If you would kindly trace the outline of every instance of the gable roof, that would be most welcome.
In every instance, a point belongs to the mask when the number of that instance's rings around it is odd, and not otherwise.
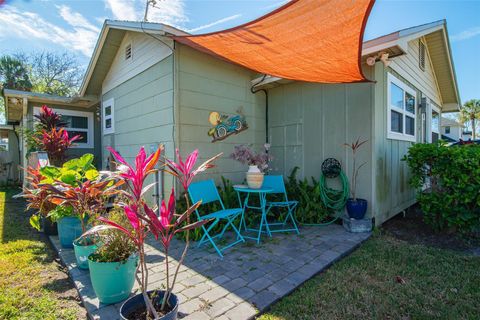
[[[404,29],[364,42],[362,55],[367,56],[380,52],[386,52],[390,53],[390,58],[399,55],[406,54],[409,41],[423,37],[425,40],[431,60],[443,103],[442,110],[446,112],[459,110],[461,103],[451,49],[448,34],[446,20],[441,20],[405,29]]]
[[[444,117],[442,117],[441,120],[441,127],[450,126],[455,127],[453,126],[460,127],[464,127],[463,124],[462,124],[457,121],[456,120]]]
[[[97,95],[101,90],[102,83],[109,70],[123,38],[127,31],[141,32],[155,36],[182,35],[188,35],[188,33],[167,25],[160,23],[156,23],[136,21],[105,20],[95,47],[80,89],[79,96]]]

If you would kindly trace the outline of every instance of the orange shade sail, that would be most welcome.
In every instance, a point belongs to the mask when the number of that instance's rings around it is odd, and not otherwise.
[[[287,79],[310,82],[331,83],[346,83],[368,81],[363,74],[361,68],[361,54],[364,29],[375,0],[292,0],[287,4],[268,14],[258,19],[231,29],[202,35],[182,36],[175,36],[175,40],[193,48],[260,73]]]

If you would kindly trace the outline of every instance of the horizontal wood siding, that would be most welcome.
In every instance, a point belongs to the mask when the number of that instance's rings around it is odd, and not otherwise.
[[[145,34],[137,32],[126,32],[109,70],[103,82],[102,88],[102,92],[105,93],[122,83],[126,81],[164,59],[172,53],[171,49],[161,42]],[[132,57],[125,61],[125,49],[127,45],[131,45],[132,51]],[[167,43],[171,43],[171,41],[161,39]]]
[[[223,156],[217,161],[217,167],[209,171],[210,176],[218,180],[221,175],[238,183],[243,181],[247,168],[228,158],[236,144],[252,144],[258,149],[265,143],[265,97],[263,93],[252,94],[250,90],[253,73],[243,68],[223,61],[191,49],[183,45],[177,44],[179,96],[177,115],[179,146],[182,154],[186,154],[198,148],[200,152],[200,158],[204,160],[222,152]],[[222,141],[212,143],[212,137],[206,135],[211,127],[208,119],[210,112],[216,111],[222,114],[234,115],[239,108],[243,110],[249,128]]]
[[[130,163],[134,163],[134,157],[143,145],[149,154],[152,148],[164,143],[166,150],[166,155],[171,158],[174,154],[173,117],[173,58],[170,56],[104,94],[102,100],[114,99],[114,124],[115,130],[113,134],[102,135],[103,159],[103,165],[105,167],[109,153],[106,147],[110,146],[115,148]],[[165,190],[169,190],[172,185],[172,178],[166,179]]]
[[[351,177],[352,162],[351,153],[343,144],[350,143],[359,137],[370,140],[358,153],[358,163],[368,163],[360,171],[357,190],[357,195],[369,201],[369,216],[373,202],[372,159],[372,128],[373,84],[369,83],[349,84],[319,84],[295,82],[277,87],[269,90],[270,99],[269,120],[270,139],[272,144],[273,166],[274,172],[289,175],[294,167],[299,166],[298,178],[319,179],[321,174],[321,165],[324,160],[331,157],[339,160],[342,164],[343,170]],[[339,187],[338,181],[328,180],[331,187]]]
[[[442,99],[438,87],[436,78],[433,70],[428,52],[428,47],[426,47],[427,52],[426,53],[425,70],[422,70],[419,66],[419,40],[415,39],[408,43],[408,50],[406,54],[392,59],[392,62],[389,67],[399,74],[437,104],[441,106],[442,104]]]

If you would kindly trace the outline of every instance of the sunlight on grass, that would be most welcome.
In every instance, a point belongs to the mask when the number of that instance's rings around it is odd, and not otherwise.
[[[64,306],[62,302],[57,299],[52,289],[52,280],[55,284],[55,275],[59,273],[55,264],[51,263],[53,259],[51,250],[35,231],[29,227],[27,214],[23,212],[23,206],[15,201],[11,201],[10,197],[18,191],[12,189],[0,192],[0,312],[0,319],[76,319],[76,310]]]
[[[351,255],[345,258],[324,273],[317,276],[272,307],[260,320],[312,319],[477,319],[480,314],[480,289],[480,257],[465,256],[448,250],[436,249],[420,245],[412,245],[385,235],[376,235]]]

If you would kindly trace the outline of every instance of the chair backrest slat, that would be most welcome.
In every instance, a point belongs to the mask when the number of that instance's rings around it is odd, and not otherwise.
[[[286,190],[283,177],[282,175],[267,175],[264,177],[264,181],[261,187],[266,188],[274,190],[273,191],[272,193],[281,193],[286,195]]]
[[[206,180],[192,183],[191,183],[189,187],[188,192],[193,204],[201,200],[202,201],[202,205],[216,201],[219,201],[223,208],[223,204],[216,187],[213,179]]]

